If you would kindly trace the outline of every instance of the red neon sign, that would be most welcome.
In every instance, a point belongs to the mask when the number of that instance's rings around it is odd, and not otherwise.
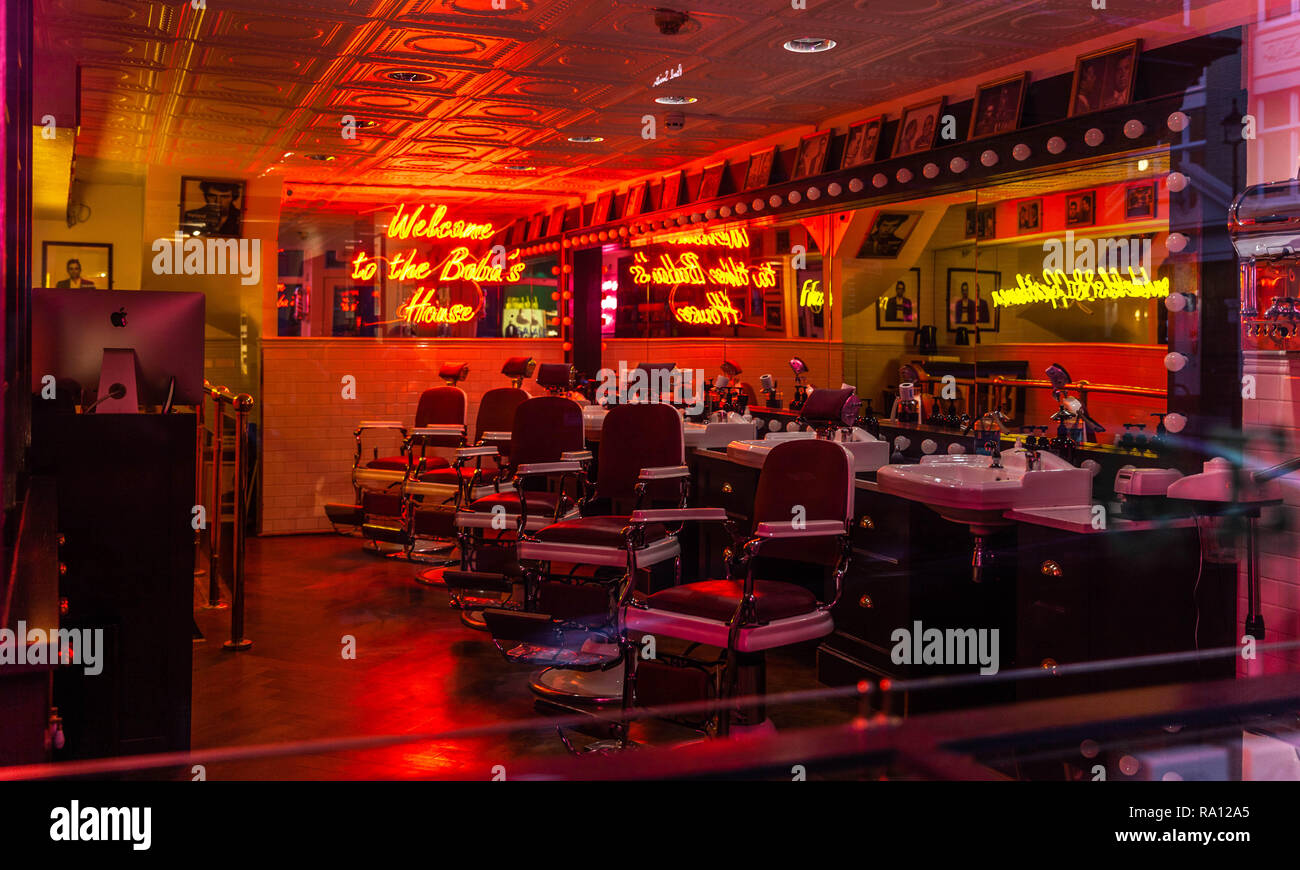
[[[425,238],[430,239],[489,239],[493,233],[493,226],[490,222],[481,224],[460,220],[452,221],[446,220],[447,206],[441,204],[431,208],[431,215],[424,217],[425,205],[419,205],[408,213],[406,205],[400,203],[387,228],[387,237],[391,239]]]
[[[525,266],[517,249],[506,257],[497,252],[489,252],[476,261],[467,261],[471,255],[469,249],[463,246],[455,249],[438,264],[440,281],[464,280],[479,283],[516,283],[522,275]],[[417,250],[399,251],[388,263],[388,279],[399,282],[427,280],[435,268],[429,261],[420,259]],[[359,252],[352,262],[352,278],[361,281],[371,281],[384,258]]]
[[[444,324],[451,325],[469,322],[475,318],[483,306],[483,297],[480,290],[477,307],[459,303],[442,303],[435,298],[439,288],[419,287],[411,297],[397,309],[397,317],[413,325],[426,324]]]
[[[706,294],[707,307],[684,305],[672,309],[675,318],[680,322],[692,325],[727,326],[740,325],[741,313],[734,306],[725,291],[711,291]]]
[[[725,257],[711,265],[702,264],[698,252],[685,252],[675,259],[670,253],[661,254],[657,263],[647,268],[648,258],[645,253],[636,253],[630,272],[634,283],[640,285],[690,285],[695,286],[718,285],[735,288],[746,287],[752,283],[757,288],[770,288],[776,285],[776,272],[772,263],[763,263],[752,267],[745,263],[730,257]]]

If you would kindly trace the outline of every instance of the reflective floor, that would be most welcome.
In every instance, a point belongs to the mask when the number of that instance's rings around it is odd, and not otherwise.
[[[250,650],[237,654],[221,648],[230,630],[230,610],[195,609],[195,618],[206,639],[194,645],[192,745],[194,750],[370,735],[428,733],[505,721],[534,719],[534,725],[497,736],[410,744],[374,750],[305,754],[208,765],[207,779],[383,779],[454,775],[492,777],[494,766],[566,754],[554,728],[546,726],[527,683],[533,668],[506,663],[486,634],[465,627],[442,589],[422,586],[412,580],[420,567],[404,561],[380,558],[362,548],[360,539],[328,535],[290,537],[248,538],[246,636],[254,642]],[[769,660],[768,692],[816,688],[815,642],[775,653]],[[848,721],[854,712],[852,702],[829,702],[792,708],[770,708],[769,715],[779,730]],[[697,738],[695,733],[681,727],[653,724],[634,728],[635,739],[654,744]],[[206,592],[207,577],[196,578],[196,604]],[[348,638],[355,639],[355,660],[342,657]],[[575,744],[592,739],[575,733]]]

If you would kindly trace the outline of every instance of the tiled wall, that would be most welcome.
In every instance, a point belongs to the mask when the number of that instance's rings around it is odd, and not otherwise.
[[[1253,462],[1263,465],[1272,464],[1300,453],[1300,354],[1292,353],[1247,351],[1244,356],[1243,375],[1254,377],[1255,398],[1243,398],[1243,429],[1251,441],[1249,451]],[[1300,640],[1300,473],[1293,473],[1282,481],[1285,504],[1279,508],[1266,510],[1261,520],[1258,541],[1262,607],[1267,642]],[[1300,650],[1261,654],[1255,663],[1244,662],[1239,666],[1242,673],[1269,673],[1300,668]],[[1247,609],[1244,553],[1239,587],[1238,622],[1243,624]],[[1280,433],[1284,443],[1279,447],[1276,439]],[[1270,530],[1279,520],[1281,530]]]
[[[352,503],[354,496],[350,478],[355,443],[352,430],[362,419],[412,421],[420,392],[442,383],[436,374],[443,363],[464,361],[470,365],[470,377],[461,384],[470,397],[468,417],[472,433],[478,397],[491,388],[509,385],[499,371],[506,357],[527,355],[541,362],[562,362],[560,340],[463,339],[459,340],[387,340],[287,338],[263,340],[262,421],[263,425],[261,531],[264,535],[329,530],[322,506],[329,502]],[[356,377],[356,399],[342,398],[342,380],[347,374]],[[525,386],[533,392],[542,393],[530,379]]]

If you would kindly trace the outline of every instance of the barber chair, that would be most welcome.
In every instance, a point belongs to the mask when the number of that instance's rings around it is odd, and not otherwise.
[[[684,507],[690,490],[680,417],[674,408],[660,403],[612,406],[604,420],[595,488],[579,507],[582,515],[521,532],[518,550],[525,587],[523,610],[488,608],[482,615],[496,645],[510,661],[545,666],[531,681],[531,687],[543,700],[557,706],[618,703],[622,696],[617,604],[628,595],[641,573],[672,562],[675,577],[680,578],[680,548],[674,534],[658,522],[631,526],[631,511],[651,507],[651,501]]]
[[[480,457],[472,463],[461,461],[423,471],[414,471],[403,484],[402,543],[413,551],[423,539],[450,542],[456,538],[454,518],[463,496],[472,499],[502,490],[501,465],[485,469]],[[514,357],[507,360],[501,371],[510,379],[511,386],[488,390],[480,399],[476,417],[474,446],[495,446],[499,460],[508,457],[515,415],[519,406],[532,397],[522,386],[523,380],[532,375],[536,367],[535,361],[528,357]],[[452,559],[417,573],[416,581],[425,585],[443,585],[443,569]]]
[[[720,394],[719,410],[744,414],[748,408],[758,404],[757,395],[752,385],[738,379],[744,371],[738,364],[730,360],[724,360],[719,369],[725,379],[722,383],[715,381],[715,388]]]
[[[762,694],[766,691],[766,650],[821,638],[834,630],[831,612],[840,594],[850,558],[849,524],[852,516],[854,476],[848,454],[831,440],[805,440],[782,443],[773,449],[761,471],[755,498],[752,531],[747,540],[737,537],[724,509],[640,510],[630,515],[629,538],[664,523],[715,522],[732,530],[733,544],[723,577],[676,586],[639,599],[628,598],[622,603],[624,684],[622,698],[625,711],[634,704],[651,707],[712,698],[720,702],[703,725],[707,733],[723,737],[734,731],[764,731],[772,729],[764,708],[736,709],[726,701],[731,697]],[[639,660],[640,638],[653,634],[657,649],[655,659]],[[685,653],[672,654],[670,638],[684,643]],[[620,744],[626,745],[626,725],[621,727]],[[805,582],[789,582],[801,575]]]
[[[569,398],[554,395],[529,399],[517,407],[507,448],[485,444],[459,450],[453,467],[459,474],[471,461],[480,470],[484,459],[493,459],[499,464],[490,483],[481,485],[472,477],[463,491],[453,521],[461,552],[462,570],[445,570],[441,576],[447,586],[452,606],[461,609],[463,622],[473,628],[484,628],[481,610],[486,605],[500,605],[509,599],[521,575],[516,549],[520,535],[577,515],[577,499],[565,491],[570,480],[582,486],[591,456],[583,447],[581,408]],[[554,385],[555,372],[548,373]]]
[[[354,432],[356,447],[352,472],[355,500],[352,505],[331,503],[325,506],[326,515],[339,532],[345,527],[362,528],[373,519],[401,517],[403,498],[402,487],[416,460],[425,469],[449,466],[449,460],[428,451],[434,447],[457,447],[463,445],[468,403],[467,393],[457,385],[468,375],[468,365],[460,363],[442,365],[439,375],[447,385],[423,391],[419,400],[413,428],[399,421],[361,421]],[[378,447],[373,447],[372,459],[364,459],[363,436],[376,431],[395,433],[401,437],[401,453],[380,457]]]

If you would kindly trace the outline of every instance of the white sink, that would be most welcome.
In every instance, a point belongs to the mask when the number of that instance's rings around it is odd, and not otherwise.
[[[700,448],[708,449],[725,447],[733,441],[744,439],[753,439],[757,433],[756,423],[750,422],[714,422],[704,423],[684,422],[684,441],[687,449]]]
[[[1028,470],[1026,450],[1015,448],[1001,452],[1001,468],[992,468],[992,457],[984,455],[945,455],[924,457],[919,465],[889,465],[879,469],[876,479],[882,491],[926,504],[946,519],[980,528],[1012,524],[1002,514],[1012,509],[1074,507],[1091,505],[1092,475],[1088,469],[1077,468],[1054,454],[1039,452],[1039,469]]]
[[[727,454],[732,461],[751,467],[761,467],[774,446],[785,441],[796,440],[809,440],[817,437],[812,430],[803,431],[772,433],[763,439],[733,441],[727,445]],[[858,430],[861,440],[838,442],[852,457],[854,473],[874,471],[888,463],[890,453],[889,444]]]

